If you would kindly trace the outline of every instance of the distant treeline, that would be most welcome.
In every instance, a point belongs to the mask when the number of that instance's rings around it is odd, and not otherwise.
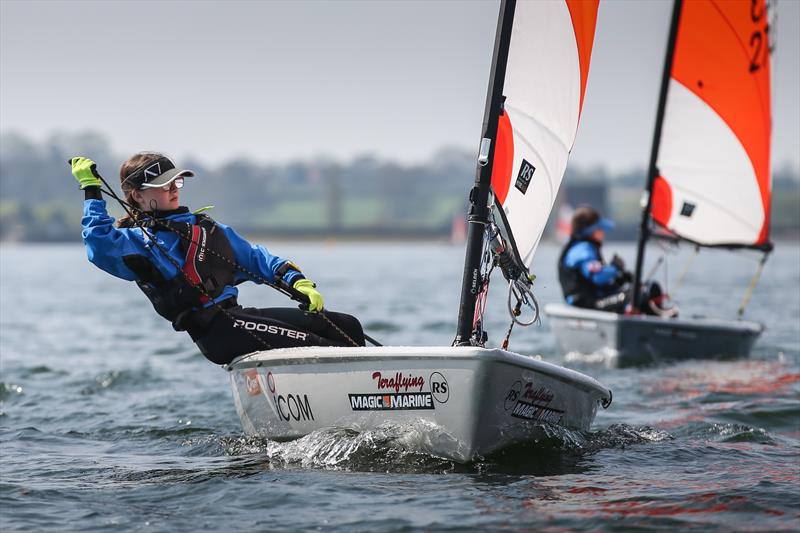
[[[301,161],[280,165],[260,164],[244,159],[236,159],[211,168],[196,160],[176,161],[177,166],[194,170],[198,177],[188,179],[182,193],[182,202],[193,208],[211,204],[216,205],[211,215],[247,233],[308,237],[348,236],[448,238],[454,220],[465,215],[466,197],[475,175],[475,154],[459,149],[442,149],[425,164],[403,165],[366,155],[346,164],[328,160]],[[70,174],[67,158],[79,154],[94,158],[102,175],[119,191],[119,165],[128,155],[114,154],[105,136],[91,132],[78,134],[55,134],[40,144],[15,133],[0,133],[0,239],[23,241],[67,241],[80,239],[80,215],[83,196]],[[614,176],[600,167],[587,170],[568,167],[562,198],[572,203],[593,202],[617,219],[623,237],[634,227],[638,216],[638,200],[644,181],[643,168]],[[788,168],[775,174],[774,188],[783,192],[774,196],[773,226],[777,232],[800,233],[800,181]],[[116,215],[123,214],[120,208],[109,201],[109,210]]]

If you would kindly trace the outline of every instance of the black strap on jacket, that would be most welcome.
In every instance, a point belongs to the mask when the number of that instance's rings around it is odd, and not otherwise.
[[[138,255],[123,256],[123,261],[137,276],[137,284],[151,302],[157,313],[171,322],[176,330],[180,331],[199,326],[210,321],[216,313],[216,308],[203,309],[209,300],[221,295],[225,287],[235,283],[236,263],[232,247],[224,233],[208,215],[198,213],[195,224],[171,221],[165,218],[153,217],[148,224],[155,232],[155,238],[162,231],[178,232],[180,245],[184,258],[183,271],[167,281],[149,257]]]
[[[592,240],[580,237],[572,236],[569,241],[564,247],[559,257],[558,268],[559,280],[565,300],[569,300],[571,296],[571,304],[578,307],[593,308],[596,300],[595,287],[591,282],[581,274],[578,267],[567,267],[565,263],[566,255],[573,246],[581,242],[586,242],[594,247],[600,260],[602,261],[602,256],[598,244]]]

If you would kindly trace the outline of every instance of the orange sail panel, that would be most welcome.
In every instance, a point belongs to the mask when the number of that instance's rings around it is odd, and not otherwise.
[[[598,0],[542,0],[516,3],[503,91],[505,99],[498,126],[492,170],[492,188],[497,206],[504,211],[521,259],[529,267],[556,198],[577,131],[587,79],[597,16]]]
[[[581,85],[581,93],[579,114],[582,109],[594,38],[596,25],[598,5],[599,0],[566,0],[567,6],[569,10],[575,35],[580,61]]]
[[[502,205],[506,198],[510,185],[514,151],[514,143],[512,127],[507,113],[503,112],[498,119],[498,129],[495,144],[496,142],[492,171],[492,184],[496,197],[497,202]]]
[[[764,0],[690,0],[682,3],[657,163],[659,177],[653,190],[652,215],[656,222],[682,237],[702,245],[760,246],[768,243],[771,187],[770,162],[771,112],[769,18]]]

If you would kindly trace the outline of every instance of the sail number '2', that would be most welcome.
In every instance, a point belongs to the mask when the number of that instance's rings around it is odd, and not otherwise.
[[[750,13],[751,20],[756,27],[751,35],[749,43],[752,54],[749,67],[749,71],[753,73],[758,71],[766,61],[768,54],[772,52],[775,48],[770,43],[769,35],[770,29],[770,24],[767,18],[768,12],[770,11],[772,2],[769,0],[763,3],[759,0],[751,0]],[[763,29],[758,26],[764,21]]]

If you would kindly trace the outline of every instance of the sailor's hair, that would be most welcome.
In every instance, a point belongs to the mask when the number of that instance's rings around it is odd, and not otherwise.
[[[601,217],[598,211],[589,206],[580,206],[574,211],[572,219],[572,233],[577,234],[590,227],[599,221]]]
[[[137,188],[131,183],[125,179],[138,168],[165,156],[163,154],[155,152],[141,152],[132,156],[123,163],[120,168],[120,181],[121,187],[125,195],[125,201],[139,210],[144,206],[139,206],[133,197],[133,191]],[[117,220],[117,227],[124,228],[132,227],[136,225],[136,219],[126,215]],[[136,216],[135,210],[133,215]]]

